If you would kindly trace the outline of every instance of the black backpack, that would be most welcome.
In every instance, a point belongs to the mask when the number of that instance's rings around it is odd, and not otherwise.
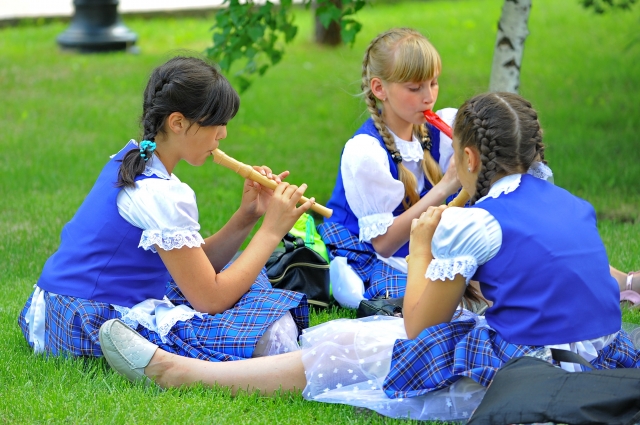
[[[518,357],[510,360],[497,372],[482,401],[469,420],[468,425],[530,424],[535,423],[592,424],[625,425],[640,422],[640,369],[626,369],[592,370],[580,372],[568,372],[542,359],[531,357]],[[559,361],[572,362],[590,366],[583,358],[572,352],[552,349],[553,358]]]
[[[283,237],[284,248],[277,249],[271,256],[266,264],[268,278],[274,288],[283,289],[300,292],[306,294],[308,303],[313,306],[327,308],[332,302],[329,273],[329,264],[322,256],[312,249],[306,246],[303,239],[289,233]]]

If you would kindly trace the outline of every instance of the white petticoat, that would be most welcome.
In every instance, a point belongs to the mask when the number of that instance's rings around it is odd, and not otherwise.
[[[402,318],[378,316],[359,319],[343,319],[331,321],[306,330],[300,338],[303,350],[302,360],[304,365],[307,383],[302,395],[305,399],[322,402],[345,404],[367,408],[389,417],[428,420],[453,420],[468,419],[483,398],[486,389],[471,379],[463,378],[447,388],[429,393],[419,397],[392,399],[387,396],[382,389],[382,383],[389,372],[393,346],[396,340],[407,338]]]

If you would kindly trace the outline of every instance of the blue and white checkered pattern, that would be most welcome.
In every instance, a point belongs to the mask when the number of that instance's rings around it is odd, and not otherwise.
[[[250,358],[259,339],[271,324],[290,311],[300,331],[309,326],[308,307],[305,295],[295,292],[272,289],[264,270],[249,290],[234,307],[220,314],[214,315],[203,314],[201,318],[194,316],[191,320],[177,322],[167,336],[168,344],[162,343],[159,335],[139,325],[136,330],[144,337],[166,351],[183,356],[212,361],[224,361]],[[46,294],[45,344],[46,350],[55,355],[66,353],[76,356],[102,356],[98,338],[99,327],[107,320],[121,317],[119,313],[109,304],[67,296]],[[189,304],[174,282],[167,284],[166,296],[176,305]],[[28,342],[29,339],[28,326],[25,320],[25,315],[31,303],[30,297],[19,317],[19,324]]]
[[[527,355],[539,349],[540,347],[509,344],[492,329],[484,328],[474,328],[476,320],[462,320],[438,325],[426,329],[414,340],[398,340],[394,346],[390,373],[386,377],[383,387],[386,394],[391,398],[402,398],[419,396],[448,386],[462,377],[468,377],[484,386],[488,386],[501,366],[511,358]],[[601,351],[599,356],[590,363],[595,367],[601,369],[640,367],[640,358],[628,336],[624,331],[620,331],[617,337],[611,344]]]
[[[320,224],[317,229],[326,245],[330,259],[337,257],[346,257],[349,264],[363,281],[366,289],[364,297],[368,299],[385,296],[394,298],[404,296],[406,285],[406,274],[392,267],[377,258],[374,250],[371,244],[360,242],[344,225],[329,222]]]

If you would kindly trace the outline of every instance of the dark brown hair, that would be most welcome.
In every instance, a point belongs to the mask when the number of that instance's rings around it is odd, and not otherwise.
[[[236,115],[240,104],[239,96],[227,80],[214,65],[195,57],[176,56],[153,70],[144,92],[141,122],[143,131],[142,140],[154,141],[157,134],[164,131],[163,126],[166,118],[173,112],[180,112],[190,121],[201,126],[224,126]],[[125,155],[120,166],[117,187],[135,187],[135,177],[144,172],[146,162],[138,150],[132,150]],[[151,151],[147,156],[151,161]]]
[[[542,132],[537,113],[528,101],[516,94],[501,92],[495,92],[478,95],[465,102],[457,112],[454,127],[454,134],[458,141],[460,148],[473,147],[480,152],[481,168],[478,177],[475,194],[471,202],[473,204],[482,197],[487,195],[491,185],[497,178],[511,174],[526,172],[535,160],[544,161],[544,145],[542,141]]]

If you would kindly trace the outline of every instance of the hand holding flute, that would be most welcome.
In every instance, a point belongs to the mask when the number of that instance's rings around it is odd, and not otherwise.
[[[215,149],[213,152],[213,158],[214,162],[228,168],[245,178],[261,184],[263,186],[273,190],[278,186],[278,183],[264,176],[255,170],[249,165],[243,163],[229,156],[219,149]],[[325,217],[331,217],[333,211],[330,209],[315,202],[311,207],[312,210]],[[309,198],[303,196],[300,199],[300,203],[308,202]]]

